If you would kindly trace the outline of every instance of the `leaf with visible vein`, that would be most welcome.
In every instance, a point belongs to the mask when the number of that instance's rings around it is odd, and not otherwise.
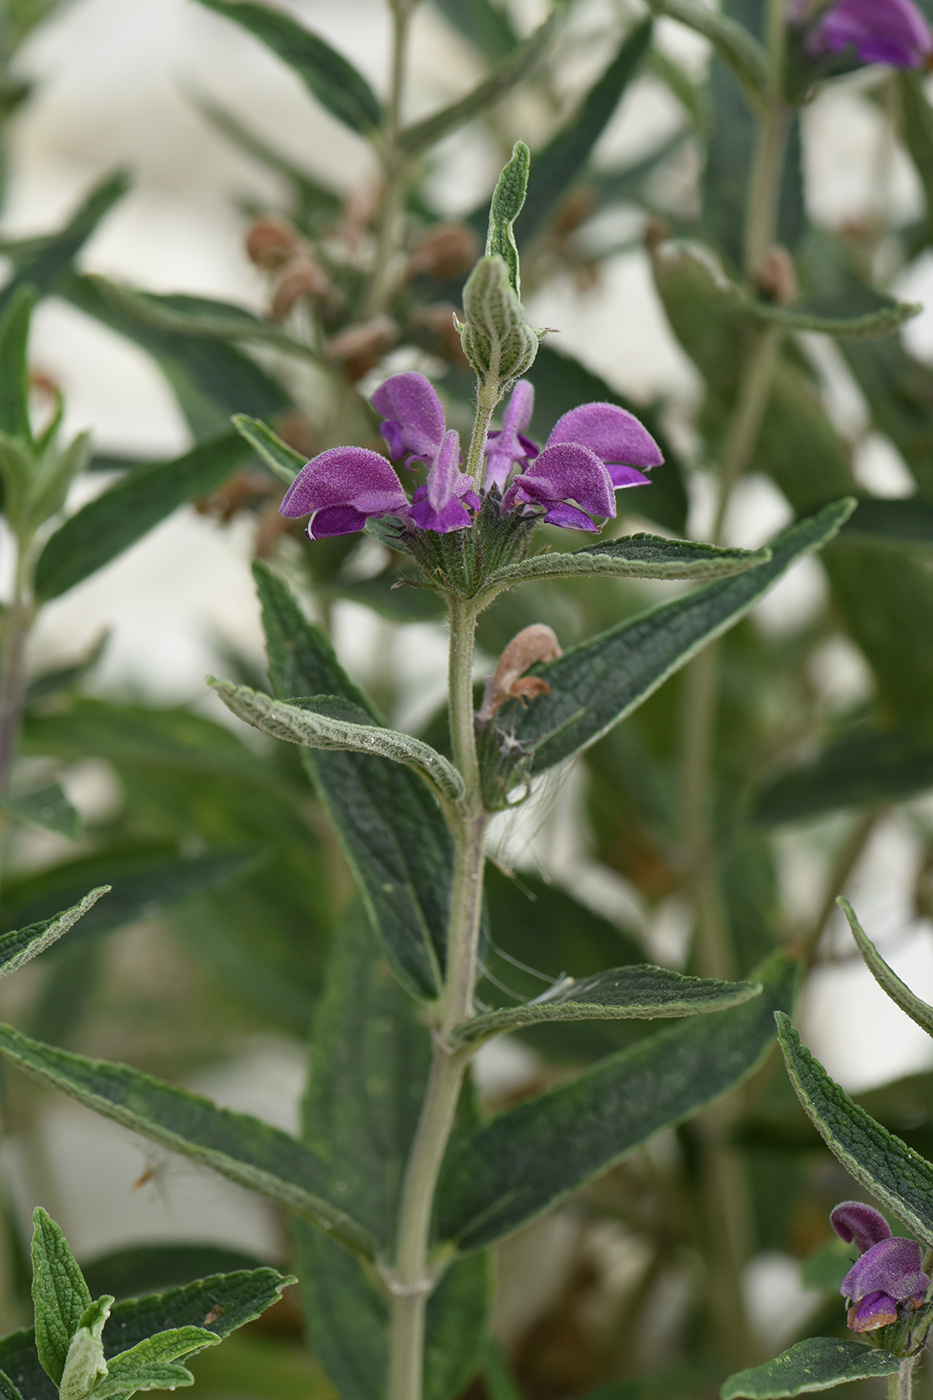
[[[646,534],[634,535],[573,551],[543,553],[496,570],[488,578],[480,599],[484,605],[504,589],[532,580],[599,576],[699,581],[732,576],[771,561],[771,550],[767,548],[752,551],[663,538]]]
[[[754,820],[763,824],[776,824],[808,819],[841,809],[900,802],[933,787],[933,744],[905,731],[869,731],[842,736],[809,761],[778,774],[764,785],[755,802],[753,812]]]
[[[319,36],[300,25],[285,12],[243,0],[200,0],[206,7],[239,24],[259,39],[281,59],[291,67],[312,94],[333,116],[356,132],[367,135],[383,123],[382,106],[367,81],[351,63]]]
[[[823,333],[838,339],[878,339],[895,334],[906,322],[916,317],[923,309],[922,304],[892,302],[875,311],[854,318],[842,319],[742,298],[735,304],[754,318],[782,326],[789,330]]]
[[[83,1276],[61,1229],[42,1207],[36,1207],[33,1216],[34,1231],[32,1245],[33,1280],[32,1287],[36,1324],[35,1337],[38,1356],[44,1370],[57,1385],[61,1383],[71,1343],[92,1300]]]
[[[522,713],[513,702],[510,717],[503,706],[503,721],[514,721],[514,737],[534,759],[534,772],[542,771],[588,747],[645,700],[665,680],[707,644],[737,622],[799,558],[831,540],[856,504],[848,497],[789,527],[772,542],[769,562],[743,572],[736,577],[719,580],[673,602],[660,605],[565,652],[556,662],[532,669],[547,680],[551,692],[535,699]]]
[[[872,1377],[891,1375],[899,1371],[900,1359],[891,1353],[848,1339],[815,1337],[804,1339],[764,1365],[743,1370],[730,1377],[720,1389],[721,1400],[734,1400],[738,1397],[747,1397],[751,1400],[778,1400]]]
[[[845,915],[860,953],[867,967],[888,997],[929,1035],[933,1036],[933,1007],[917,996],[893,971],[881,956],[862,928],[849,902],[841,897],[837,902]]]
[[[105,299],[118,310],[153,327],[167,332],[213,339],[240,341],[266,341],[305,356],[315,358],[310,348],[293,339],[275,322],[263,320],[245,308],[219,300],[185,294],[156,294],[113,282],[99,274],[88,274],[89,280]]]
[[[604,1060],[533,1099],[503,1113],[462,1140],[447,1156],[439,1187],[438,1236],[465,1251],[484,1248],[516,1230],[665,1129],[681,1123],[751,1074],[773,1043],[773,1011],[792,1004],[798,967],[781,953],[775,953],[757,972],[763,987],[761,995],[726,1011],[685,1021]]]
[[[0,935],[0,977],[7,976],[41,953],[70,929],[112,887],[105,885],[93,889],[76,904],[52,918],[32,924],[20,930],[10,931]]]
[[[444,798],[455,802],[464,795],[463,777],[450,762],[428,744],[404,733],[373,723],[365,710],[338,696],[301,697],[290,702],[280,701],[247,687],[209,677],[207,682],[231,712],[263,732],[281,740],[318,750],[359,752],[386,758],[405,765],[422,775]]]
[[[373,1245],[365,1231],[321,1191],[325,1173],[320,1159],[286,1133],[251,1116],[216,1107],[210,1100],[123,1065],[92,1059],[32,1040],[9,1026],[0,1024],[0,1052],[41,1082],[64,1093],[123,1126],[211,1168],[240,1185],[255,1191],[322,1226],[351,1249],[369,1256]]]
[[[263,422],[243,414],[233,415],[232,421],[238,433],[246,440],[261,459],[286,485],[290,485],[305,464],[305,458],[285,443]]]
[[[850,1098],[803,1045],[787,1014],[776,1014],[779,1037],[791,1081],[807,1115],[843,1167],[918,1237],[933,1245],[933,1166],[896,1136],[886,1130]]]
[[[555,994],[517,1006],[481,1014],[459,1024],[451,1035],[456,1044],[470,1044],[542,1022],[599,1019],[639,1019],[676,1018],[719,1011],[744,1002],[759,994],[762,988],[757,983],[733,983],[685,976],[672,970],[644,964],[610,970],[581,980],[569,978],[559,984]]]

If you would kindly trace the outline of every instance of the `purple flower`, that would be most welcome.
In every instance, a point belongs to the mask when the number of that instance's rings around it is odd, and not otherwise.
[[[488,443],[489,471],[487,480],[504,489],[513,466],[519,469],[503,498],[503,510],[516,504],[545,506],[545,522],[594,532],[598,529],[589,516],[615,517],[614,491],[622,487],[649,484],[649,478],[637,467],[651,468],[664,460],[655,441],[634,416],[617,406],[602,401],[581,405],[560,417],[539,456],[536,447],[519,431],[529,423],[533,407],[533,387],[525,381],[518,382],[503,416],[503,430]]]
[[[445,435],[436,457],[431,465],[425,485],[416,488],[409,517],[418,527],[442,534],[471,526],[471,518],[467,507],[477,510],[481,505],[480,499],[472,489],[472,478],[459,470],[460,454],[459,434],[451,429]]]
[[[364,529],[367,519],[388,515],[406,515],[409,508],[408,500],[395,472],[385,457],[365,448],[349,446],[330,449],[318,455],[303,467],[289,489],[280,507],[280,513],[286,517],[297,518],[311,514],[307,528],[308,538],[315,539],[351,533]]]
[[[861,64],[884,63],[900,68],[921,68],[933,49],[930,26],[911,0],[838,0],[822,16],[807,37],[806,47],[813,56],[840,54],[853,48]]]
[[[446,425],[442,406],[432,384],[418,372],[408,372],[389,377],[372,396],[371,403],[385,417],[379,429],[388,446],[391,457],[397,460],[408,454],[406,466],[414,460],[431,465],[445,441]]]
[[[848,1327],[857,1332],[872,1331],[897,1321],[903,1313],[916,1310],[922,1306],[931,1279],[922,1271],[922,1248],[917,1241],[900,1237],[892,1237],[887,1223],[878,1211],[860,1202],[845,1202],[834,1208],[830,1218],[833,1227],[843,1240],[855,1243],[861,1254],[841,1283],[840,1292],[849,1302]]]

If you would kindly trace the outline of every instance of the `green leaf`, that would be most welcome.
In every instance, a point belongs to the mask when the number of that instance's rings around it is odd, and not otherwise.
[[[0,308],[5,307],[24,285],[31,284],[43,295],[51,291],[60,274],[66,269],[104,217],[129,188],[128,175],[119,171],[96,185],[65,226],[55,233],[32,241],[29,254],[19,259],[15,277],[0,293]]]
[[[438,989],[438,969],[444,966],[448,906],[454,847],[439,807],[422,782],[408,770],[388,760],[361,754],[302,752],[318,792],[326,806],[357,881],[370,918],[396,973],[416,995],[434,997]],[[285,584],[266,565],[253,566],[263,612],[273,690],[278,698],[331,693],[359,706],[378,722],[370,703],[343,671],[324,632],[308,623]]]
[[[73,841],[79,839],[84,828],[80,815],[67,798],[60,784],[53,782],[42,788],[27,793],[0,797],[0,806],[24,821],[66,836]]]
[[[880,732],[868,731],[841,738],[823,750],[815,759],[781,773],[765,785],[754,806],[754,819],[760,823],[774,824],[807,819],[845,808],[899,802],[933,787],[933,745],[907,732]]]
[[[240,437],[228,434],[201,444],[179,458],[145,467],[124,478],[76,512],[47,542],[36,565],[36,587],[41,599],[57,597],[104,566],[137,541],[180,506],[212,492],[243,464],[249,451]]]
[[[32,441],[28,404],[28,371],[27,350],[31,318],[38,296],[36,287],[28,284],[19,286],[6,303],[0,322],[0,431],[27,444]]]
[[[778,1034],[792,1083],[805,1111],[828,1146],[847,1171],[891,1211],[916,1235],[928,1244],[933,1244],[933,1166],[874,1120],[843,1091],[803,1045],[787,1014],[777,1013]]]
[[[168,1330],[149,1337],[115,1356],[109,1362],[106,1380],[98,1384],[94,1391],[94,1400],[105,1400],[109,1397],[132,1393],[137,1390],[172,1389],[179,1385],[191,1385],[195,1379],[185,1368],[169,1364],[209,1346],[217,1345],[222,1339],[216,1334],[197,1326],[185,1326]]]
[[[192,1280],[220,1273],[259,1268],[261,1262],[254,1256],[243,1251],[210,1244],[171,1243],[135,1244],[115,1249],[83,1263],[83,1273],[92,1294],[111,1293],[121,1300],[188,1284]]]
[[[80,1323],[71,1340],[60,1384],[59,1400],[84,1400],[95,1389],[96,1383],[106,1375],[107,1368],[102,1341],[102,1333],[114,1300],[112,1296],[107,1295],[90,1304],[82,1316]]]
[[[782,326],[789,330],[819,332],[838,339],[880,339],[894,334],[908,321],[919,315],[923,308],[922,304],[890,302],[879,309],[860,316],[844,319],[812,313],[802,309],[788,308],[744,298],[736,304],[753,318]]]
[[[708,39],[718,54],[735,73],[756,105],[760,102],[769,83],[770,64],[765,49],[742,25],[694,0],[649,0],[654,14],[666,15],[683,23]]]
[[[458,770],[443,756],[424,742],[406,734],[373,723],[365,710],[338,696],[301,697],[292,702],[277,701],[261,692],[209,677],[207,682],[231,712],[263,732],[284,741],[323,751],[348,751],[372,754],[403,764],[424,777],[441,796],[452,802],[458,801],[464,794],[463,780]]]
[[[250,445],[260,458],[286,485],[290,485],[305,464],[305,459],[280,439],[265,423],[242,414],[235,414],[232,420],[237,431]]]
[[[217,1274],[160,1294],[115,1304],[111,1312],[110,1325],[104,1336],[105,1355],[110,1358],[160,1331],[181,1326],[203,1327],[221,1338],[254,1319],[279,1299],[284,1288],[295,1280],[271,1268]],[[30,1400],[57,1400],[57,1392],[39,1364],[33,1329],[22,1329],[0,1340],[0,1365]]]
[[[32,1245],[33,1278],[32,1293],[35,1308],[36,1330],[35,1337],[38,1356],[44,1370],[57,1385],[61,1382],[71,1342],[92,1302],[86,1283],[60,1228],[41,1207],[36,1207],[33,1216],[34,1231]]]
[[[638,534],[573,551],[543,553],[499,569],[491,574],[480,597],[484,604],[503,590],[529,580],[601,576],[701,581],[734,575],[771,561],[771,550],[767,548],[752,551],[708,545],[690,541],[674,541],[646,534]]]
[[[0,934],[0,977],[7,976],[41,953],[71,928],[112,887],[105,885],[93,889],[73,906],[53,918],[34,923],[22,929]]]
[[[4,1372],[0,1371],[0,1400],[24,1400],[18,1389]]]
[[[618,1161],[664,1128],[675,1126],[749,1076],[771,1045],[773,1010],[791,1004],[796,980],[796,966],[778,952],[759,971],[763,994],[737,1007],[706,1017],[694,1018],[663,1031],[607,1059],[475,1130],[450,1152],[441,1177],[438,1216],[440,1238],[465,1251],[486,1247],[524,1224]]]
[[[584,98],[577,112],[544,149],[535,155],[534,176],[524,206],[519,228],[523,242],[530,242],[560,205],[568,190],[579,181],[595,145],[622,99],[651,45],[653,25],[650,19],[635,27],[623,40],[616,54]]]
[[[452,1038],[456,1044],[470,1044],[541,1022],[598,1019],[638,1019],[675,1018],[720,1011],[742,1003],[759,994],[761,987],[753,983],[731,983],[701,978],[687,977],[669,969],[643,964],[637,966],[613,969],[579,981],[568,976],[538,1000],[476,1016],[454,1027]]]
[[[514,235],[513,225],[525,202],[530,170],[530,152],[525,142],[517,141],[513,147],[512,157],[502,171],[491,199],[485,255],[499,257],[508,267],[510,284],[516,295],[520,296],[519,254]]]
[[[542,771],[588,747],[646,699],[666,679],[707,643],[736,623],[799,558],[830,540],[855,506],[849,497],[790,527],[772,542],[770,561],[734,577],[715,582],[671,603],[660,605],[568,651],[556,661],[533,670],[547,679],[551,693],[539,697],[521,714],[513,701],[501,711],[506,725],[514,724],[514,737],[534,759],[534,772]]]
[[[350,1248],[371,1255],[372,1244],[364,1230],[321,1193],[326,1174],[320,1159],[290,1136],[249,1115],[218,1108],[211,1101],[123,1065],[94,1060],[34,1041],[8,1026],[0,1025],[0,1050],[27,1073],[120,1124],[213,1169],[233,1181],[321,1224]]]
[[[290,66],[321,105],[342,123],[358,133],[367,135],[383,123],[382,105],[366,80],[351,63],[317,35],[298,24],[286,12],[242,0],[200,0],[206,7],[243,26]]]
[[[209,851],[197,856],[181,857],[173,850],[129,850],[120,847],[112,851],[102,850],[93,855],[31,875],[15,885],[10,884],[2,918],[39,926],[57,906],[73,903],[88,885],[111,874],[113,883],[93,892],[92,905],[104,888],[112,892],[108,900],[86,916],[74,940],[96,937],[192,896],[217,888],[253,870],[260,859],[257,850]],[[0,949],[5,945],[3,940],[17,935],[0,935]]]
[[[496,59],[506,56],[519,42],[506,10],[490,0],[434,0],[435,8],[472,43],[490,58]]]
[[[768,1363],[736,1373],[723,1384],[720,1392],[721,1400],[733,1400],[737,1397],[749,1397],[753,1400],[776,1400],[872,1377],[892,1375],[899,1369],[900,1359],[892,1354],[849,1339],[811,1337],[799,1342]]]
[[[119,311],[156,329],[184,335],[231,341],[265,341],[316,359],[310,348],[293,339],[277,323],[261,319],[245,308],[219,300],[182,294],[156,294],[113,282],[98,274],[89,274],[89,280],[105,300]]]
[[[469,93],[449,106],[403,129],[398,138],[397,147],[402,153],[412,156],[420,154],[475,116],[483,114],[535,69],[547,50],[557,30],[563,6],[559,4],[544,22],[490,70],[489,74]]]
[[[933,1007],[914,994],[886,963],[860,925],[852,907],[846,899],[840,897],[837,902],[845,915],[860,953],[869,970],[889,998],[929,1035],[933,1036]]]
[[[843,538],[882,545],[898,545],[915,548],[924,552],[933,549],[933,503],[919,496],[891,499],[863,498],[841,532]]]
[[[309,1078],[302,1114],[302,1140],[326,1166],[328,1195],[344,1204],[370,1233],[383,1257],[390,1257],[395,1237],[398,1198],[425,1091],[431,1059],[430,1040],[415,1003],[389,973],[380,956],[380,949],[364,912],[357,906],[344,918],[338,930],[323,997],[316,1014]]]

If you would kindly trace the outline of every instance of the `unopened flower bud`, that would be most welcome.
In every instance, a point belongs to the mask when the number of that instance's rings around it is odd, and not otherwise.
[[[439,281],[446,281],[469,271],[476,261],[479,250],[478,238],[466,224],[453,223],[435,225],[419,240],[409,258],[402,275],[406,281],[417,275],[428,276]]]
[[[799,289],[795,265],[788,251],[781,245],[772,245],[768,250],[757,277],[758,289],[771,302],[778,306],[791,306],[797,299]]]
[[[521,631],[509,642],[500,657],[495,672],[486,682],[482,704],[477,716],[481,723],[488,723],[501,705],[511,698],[532,699],[550,692],[550,686],[540,677],[523,675],[535,662],[555,660],[563,654],[553,629],[544,624],[532,624]]]
[[[460,332],[463,351],[480,378],[507,383],[518,378],[530,368],[537,354],[539,336],[528,324],[523,305],[510,284],[508,269],[504,261],[495,254],[479,259],[465,286],[463,298],[465,319]]]
[[[268,270],[276,270],[302,250],[304,242],[297,230],[286,220],[270,216],[265,216],[254,221],[248,228],[245,243],[247,255],[253,263]]]
[[[379,315],[365,322],[347,326],[328,341],[326,349],[330,358],[343,363],[349,377],[355,381],[361,378],[378,363],[384,353],[395,344],[399,336],[399,327],[393,319],[385,315]]]

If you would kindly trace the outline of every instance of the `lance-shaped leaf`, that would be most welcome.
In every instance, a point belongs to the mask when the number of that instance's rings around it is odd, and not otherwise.
[[[685,24],[709,40],[719,55],[737,75],[755,105],[760,103],[769,80],[769,60],[765,50],[744,27],[718,11],[713,10],[696,0],[649,0],[654,13],[671,17]]]
[[[599,576],[699,581],[731,576],[770,561],[772,551],[767,548],[751,551],[676,540],[644,534],[635,535],[569,552],[541,554],[501,568],[491,574],[480,599],[484,606],[504,589],[532,580]]]
[[[502,171],[491,199],[485,252],[487,257],[493,255],[503,259],[509,270],[509,282],[516,295],[520,295],[520,270],[518,249],[515,239],[513,225],[525,202],[530,170],[530,150],[524,142],[519,141],[514,144],[512,156]]]
[[[290,702],[280,701],[247,687],[209,677],[207,681],[230,711],[246,722],[275,738],[316,750],[358,752],[382,757],[407,766],[422,775],[444,798],[455,802],[464,794],[463,777],[450,762],[428,744],[404,733],[373,723],[367,711],[350,701],[337,696],[302,697]]]
[[[286,485],[290,485],[305,464],[305,458],[285,443],[264,422],[238,413],[231,419],[237,431],[250,445],[260,458]]]
[[[891,1353],[847,1339],[817,1337],[804,1339],[764,1365],[740,1371],[729,1378],[720,1389],[721,1400],[734,1400],[738,1397],[747,1397],[751,1400],[777,1400],[873,1377],[891,1375],[898,1371],[901,1359]]]
[[[398,138],[398,148],[407,155],[416,155],[426,150],[473,117],[483,113],[533,71],[545,53],[556,33],[561,16],[562,5],[555,8],[544,22],[499,62],[473,90],[457,101],[426,118],[403,129]],[[217,0],[203,0],[216,5]]]
[[[65,226],[56,233],[30,241],[22,256],[16,258],[16,275],[0,293],[0,308],[4,307],[20,287],[30,283],[43,295],[51,290],[59,275],[72,261],[103,218],[129,188],[128,176],[121,172],[107,178],[93,189]]]
[[[510,715],[503,707],[503,718],[524,752],[533,754],[533,771],[542,771],[588,747],[647,698],[658,686],[705,645],[737,622],[799,558],[830,540],[855,506],[849,497],[790,527],[772,542],[770,560],[735,577],[714,582],[681,599],[656,607],[570,650],[550,665],[534,667],[534,674],[545,676],[551,692],[539,697],[522,713],[513,702]]]
[[[279,1299],[284,1288],[295,1281],[292,1277],[279,1274],[277,1270],[266,1267],[211,1275],[184,1286],[146,1297],[117,1303],[112,1309],[108,1325],[103,1335],[105,1357],[111,1358],[143,1341],[159,1331],[182,1327],[202,1328],[221,1338],[254,1319]],[[35,1332],[30,1328],[20,1330],[0,1339],[0,1366],[28,1400],[58,1400],[58,1390],[41,1367],[37,1353]]]
[[[720,1011],[742,1003],[759,994],[761,987],[756,983],[734,983],[685,976],[669,969],[646,965],[613,969],[584,979],[563,978],[553,990],[535,1001],[478,1015],[456,1027],[452,1037],[455,1043],[469,1044],[543,1022],[600,1019],[641,1019],[674,1018]]]
[[[840,339],[877,339],[894,334],[908,321],[917,316],[923,309],[922,304],[894,302],[884,298],[885,304],[878,309],[856,317],[840,318],[811,313],[803,309],[788,308],[743,298],[735,303],[752,318],[783,326],[788,330],[818,332]]]
[[[453,844],[438,804],[420,779],[404,767],[385,759],[357,753],[323,753],[307,750],[303,755],[317,790],[327,808],[359,886],[368,913],[396,973],[415,995],[434,997],[439,987],[438,970],[444,966]],[[262,607],[273,690],[278,697],[334,694],[362,708],[371,720],[379,721],[370,703],[343,671],[325,634],[307,621],[284,583],[267,567],[257,564],[254,569]]]
[[[616,54],[584,98],[578,110],[570,120],[535,157],[534,173],[519,224],[520,237],[527,243],[538,233],[563,200],[567,192],[580,178],[595,145],[622,99],[651,44],[652,24],[649,20],[636,26],[623,40]]]
[[[837,1085],[802,1043],[787,1014],[777,1014],[778,1033],[791,1080],[804,1109],[825,1142],[846,1170],[907,1226],[912,1234],[933,1245],[933,1165],[874,1120]]]
[[[870,498],[860,500],[858,507],[841,532],[843,538],[881,545],[899,545],[925,551],[933,550],[933,502],[918,496],[905,498],[885,499]]]
[[[30,442],[32,438],[28,407],[28,373],[27,350],[32,312],[37,301],[37,289],[31,285],[22,285],[8,298],[0,323],[0,432],[24,442]]]
[[[35,1337],[37,1353],[44,1370],[57,1385],[61,1382],[71,1344],[92,1301],[86,1283],[61,1229],[40,1206],[33,1213],[34,1231],[32,1245],[33,1280],[32,1291],[36,1319]]]
[[[0,1400],[23,1400],[22,1394],[19,1390],[5,1373],[0,1370]]]
[[[507,13],[491,0],[434,0],[435,8],[439,9],[446,19],[480,50],[491,58],[502,58],[514,48],[519,41]]]
[[[317,35],[300,25],[283,11],[242,0],[200,0],[206,7],[243,26],[292,68],[308,89],[331,114],[348,127],[362,134],[367,134],[381,125],[383,117],[381,104],[366,80],[351,63]]]
[[[933,745],[906,731],[870,732],[843,737],[828,746],[811,761],[785,771],[766,784],[757,799],[754,809],[755,820],[766,825],[807,819],[844,808],[899,802],[933,787]]]
[[[0,806],[24,821],[66,836],[75,841],[82,835],[83,825],[80,815],[70,802],[59,783],[50,783],[43,787],[24,794],[8,794],[0,799]]]
[[[911,991],[909,987],[896,975],[879,953],[862,928],[848,900],[840,898],[837,902],[845,915],[860,953],[868,968],[884,991],[895,1003],[905,1013],[929,1035],[933,1036],[933,1008]]]
[[[293,339],[277,323],[263,320],[244,308],[214,299],[181,294],[157,294],[114,283],[98,274],[91,274],[88,278],[108,303],[129,316],[155,328],[168,332],[212,339],[239,341],[267,341],[307,357],[314,354],[308,347]]]
[[[0,935],[0,977],[6,976],[15,971],[47,948],[69,930],[111,887],[105,885],[93,889],[77,903],[53,918],[32,924],[20,930],[10,931]]]
[[[465,1138],[450,1154],[441,1178],[438,1220],[439,1236],[466,1251],[484,1248],[523,1225],[666,1128],[677,1125],[745,1078],[760,1062],[773,1040],[773,1012],[791,1004],[796,980],[796,965],[778,952],[758,971],[763,990],[759,997],[712,1016],[692,1018],[603,1061],[532,1100],[506,1112]]]
[[[94,1400],[106,1400],[131,1394],[138,1390],[168,1389],[193,1384],[194,1376],[183,1366],[177,1364],[180,1357],[188,1357],[207,1346],[217,1345],[222,1338],[202,1327],[187,1326],[165,1330],[143,1340],[112,1358],[109,1363],[106,1377],[94,1387]]]
[[[201,444],[179,458],[142,468],[126,477],[79,510],[48,541],[39,558],[36,571],[37,592],[42,599],[57,597],[95,572],[132,545],[181,505],[213,492],[248,458],[248,447],[238,435],[228,434]]]
[[[106,1376],[107,1367],[101,1335],[109,1314],[114,1298],[108,1294],[92,1302],[86,1310],[71,1340],[59,1388],[59,1400],[85,1400],[92,1392],[96,1393],[96,1384]]]
[[[314,1221],[356,1251],[371,1255],[372,1243],[364,1230],[324,1195],[325,1172],[318,1158],[289,1135],[252,1116],[220,1108],[207,1099],[123,1065],[90,1059],[28,1038],[11,1027],[0,1024],[0,1051],[27,1073],[129,1129],[182,1154]]]

